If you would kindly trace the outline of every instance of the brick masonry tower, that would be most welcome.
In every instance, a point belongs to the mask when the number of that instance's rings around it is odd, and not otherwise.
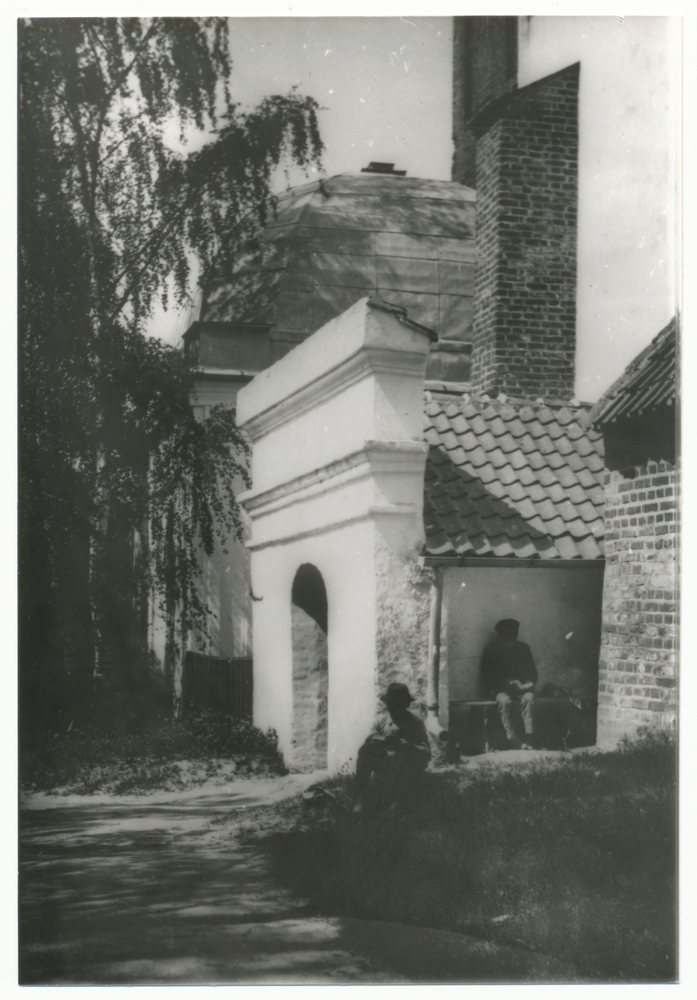
[[[574,395],[575,364],[576,268],[578,177],[578,109],[579,63],[523,88],[517,89],[517,17],[461,17],[454,20],[454,180],[475,187],[477,194],[477,270],[475,290],[472,384],[474,391],[528,398],[569,399]]]

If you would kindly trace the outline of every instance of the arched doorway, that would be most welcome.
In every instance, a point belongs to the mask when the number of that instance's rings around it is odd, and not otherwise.
[[[292,588],[291,620],[293,664],[293,696],[292,765],[303,772],[327,768],[328,694],[328,652],[327,633],[328,611],[326,590],[321,573],[312,564],[303,564],[296,573]]]

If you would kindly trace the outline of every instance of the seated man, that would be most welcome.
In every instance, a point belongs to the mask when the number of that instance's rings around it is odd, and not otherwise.
[[[496,624],[497,639],[485,648],[482,660],[482,674],[487,696],[496,700],[508,741],[510,747],[530,749],[535,742],[533,713],[535,697],[533,691],[538,675],[529,646],[518,640],[519,622],[513,619],[505,619]],[[516,737],[511,718],[511,702],[520,701],[521,714],[525,730],[525,742],[521,743]]]
[[[404,778],[408,780],[423,772],[430,761],[431,753],[429,741],[423,721],[407,710],[414,700],[405,684],[391,683],[381,698],[388,713],[377,720],[370,734],[359,750],[357,755],[356,778],[360,801],[355,810],[360,813],[373,776],[384,779],[392,785]]]

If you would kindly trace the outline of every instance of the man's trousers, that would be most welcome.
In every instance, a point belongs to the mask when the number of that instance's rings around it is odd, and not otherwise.
[[[512,715],[511,706],[513,699],[507,693],[501,692],[496,695],[496,700],[507,738],[511,740],[517,739],[512,724]],[[519,700],[522,718],[526,735],[532,735],[534,731],[534,722],[533,718],[535,699],[533,691],[522,692]]]

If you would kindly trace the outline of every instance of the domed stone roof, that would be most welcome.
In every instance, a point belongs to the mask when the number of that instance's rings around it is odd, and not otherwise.
[[[428,378],[460,380],[468,379],[473,306],[475,254],[475,191],[460,184],[365,172],[358,174],[344,174],[291,189],[279,197],[277,211],[256,239],[241,249],[229,273],[220,273],[204,293],[200,317],[201,323],[252,327],[268,336],[268,360],[270,364],[358,300],[369,295],[407,309],[409,318],[438,332],[440,343],[434,344]]]

